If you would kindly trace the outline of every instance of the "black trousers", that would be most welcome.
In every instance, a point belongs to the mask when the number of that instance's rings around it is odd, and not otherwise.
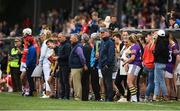
[[[90,74],[90,70],[88,69],[87,71],[83,71],[82,76],[81,82],[82,84],[82,100],[84,101],[88,101],[89,91],[89,80]]]
[[[10,67],[10,72],[12,77],[13,89],[14,92],[20,92],[21,90],[21,82],[20,78],[21,72],[19,68]]]
[[[70,72],[70,68],[67,66],[63,67],[60,67],[59,74],[60,72],[60,84],[61,88],[60,86],[61,90],[60,93],[60,97],[63,99],[69,99],[70,93],[70,87],[69,80]]]
[[[102,73],[104,82],[106,95],[106,101],[113,101],[113,90],[112,79],[113,67],[112,66],[108,67],[105,66],[101,69]]]
[[[123,84],[127,90],[127,75],[121,75],[118,73],[116,78],[115,83],[118,89],[120,94],[124,96],[125,92],[125,91],[122,85],[122,81],[125,83]]]
[[[95,100],[97,100],[97,101],[101,99],[100,94],[100,87],[99,82],[98,69],[96,68],[91,68],[91,74],[90,72],[91,76],[91,83],[93,91],[95,96]]]
[[[30,89],[29,95],[32,96],[33,96],[33,92],[35,91],[35,87],[33,79],[33,77],[31,77],[32,74],[36,66],[30,66],[32,67],[28,67],[27,72],[27,77]]]

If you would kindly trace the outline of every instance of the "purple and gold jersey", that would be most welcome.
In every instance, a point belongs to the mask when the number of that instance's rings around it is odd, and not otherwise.
[[[141,58],[142,54],[141,51],[141,47],[137,44],[133,44],[135,45],[132,45],[130,49],[131,53],[131,57],[133,55],[135,55],[135,60],[129,63],[129,64],[133,64],[136,65],[141,66],[142,63]]]
[[[173,72],[174,67],[176,60],[176,55],[178,54],[179,50],[178,44],[176,43],[174,43],[171,47],[170,45],[168,46],[169,50],[169,57],[168,64],[166,64],[166,71],[172,74]]]

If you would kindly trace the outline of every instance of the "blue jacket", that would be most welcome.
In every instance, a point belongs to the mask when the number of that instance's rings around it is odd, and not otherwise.
[[[96,20],[92,20],[89,26],[90,30],[90,34],[95,33],[93,32],[98,32],[99,31],[99,27]]]
[[[78,44],[74,44],[69,57],[69,67],[72,68],[81,68],[86,64],[86,60],[84,56],[83,49],[81,44],[77,43]]]
[[[100,40],[96,41],[95,40],[94,47],[91,51],[90,64],[91,68],[92,67],[98,68],[98,60],[96,58],[96,52],[100,53],[99,52],[99,49],[101,42]],[[97,48],[98,48],[98,49],[97,50]]]
[[[106,64],[109,68],[110,66],[114,67],[115,65],[115,46],[113,41],[108,37],[106,38],[104,38],[102,42],[101,41],[99,56],[99,68],[102,69]]]
[[[32,44],[28,49],[27,58],[26,63],[27,67],[32,67],[36,66],[36,50],[34,46]]]
[[[73,30],[72,28],[71,33],[71,34],[78,33],[81,31],[82,25],[80,23],[76,23],[75,25],[75,29]]]

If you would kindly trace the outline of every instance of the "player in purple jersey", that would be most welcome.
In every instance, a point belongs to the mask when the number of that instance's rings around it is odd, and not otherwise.
[[[133,34],[128,38],[128,42],[131,48],[130,47],[130,51],[129,54],[126,54],[130,56],[129,59],[124,62],[123,67],[125,64],[129,64],[128,67],[129,67],[128,72],[127,81],[128,85],[131,95],[131,102],[137,102],[137,88],[136,83],[135,83],[139,72],[141,68],[140,65],[141,67],[141,49],[138,43],[137,42],[134,34]]]
[[[172,96],[175,96],[176,92],[175,88],[174,75],[174,69],[176,68],[174,68],[176,61],[176,56],[178,55],[179,51],[179,49],[177,41],[171,34],[169,37],[169,47],[168,45],[169,51],[169,59],[167,65],[166,63],[165,75],[165,79],[167,87],[168,95],[168,99],[172,99]]]

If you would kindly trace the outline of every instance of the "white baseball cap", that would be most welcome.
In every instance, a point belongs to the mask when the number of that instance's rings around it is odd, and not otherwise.
[[[92,33],[90,37],[94,39],[99,39],[99,35],[100,37],[99,33]]]
[[[158,29],[157,35],[163,37],[165,37],[165,31],[161,29],[159,31]]]
[[[23,29],[23,35],[32,35],[32,30],[30,28],[27,28]]]

